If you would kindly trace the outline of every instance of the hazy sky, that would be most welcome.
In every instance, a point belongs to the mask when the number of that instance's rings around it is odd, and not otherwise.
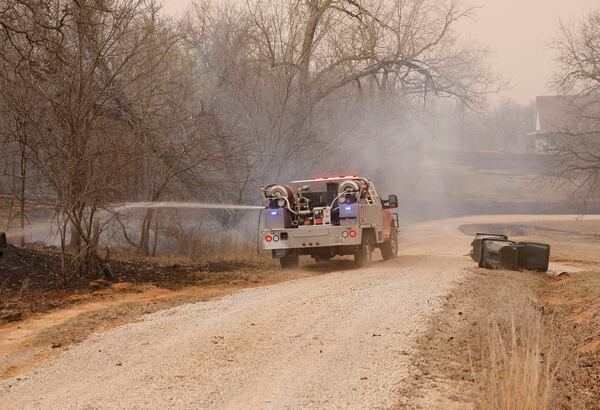
[[[503,93],[522,103],[526,103],[534,99],[536,95],[544,95],[549,93],[548,82],[555,69],[553,58],[554,52],[547,44],[556,36],[559,19],[566,22],[577,20],[594,6],[600,8],[600,0],[478,0],[479,6],[472,21],[464,21],[460,27],[461,34],[489,47],[492,54],[490,61],[497,72],[510,82],[510,89]]]
[[[546,45],[555,35],[559,19],[566,21],[580,18],[585,12],[595,7],[600,8],[600,0],[472,0],[471,3],[479,6],[472,20],[462,22],[459,28],[460,33],[467,39],[489,47],[492,53],[490,61],[497,72],[510,82],[510,88],[502,93],[522,103],[527,103],[534,99],[536,95],[544,95],[550,93],[547,84],[554,70],[553,51]],[[165,9],[168,13],[177,14],[189,4],[190,0],[164,0]]]

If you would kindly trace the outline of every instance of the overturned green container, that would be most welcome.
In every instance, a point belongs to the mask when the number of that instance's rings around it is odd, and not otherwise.
[[[481,233],[476,233],[475,237],[471,244],[472,248],[470,255],[475,262],[480,263],[481,261],[482,252],[483,240],[487,239],[506,240],[508,239],[506,235],[497,234]]]
[[[482,239],[482,252],[479,266],[484,268],[491,269],[518,270],[519,254],[519,246],[514,242],[506,240],[488,239]]]
[[[520,269],[533,271],[546,272],[549,267],[550,249],[550,245],[541,243],[527,242],[520,242],[518,245],[520,246],[519,251],[519,260],[518,265]]]
[[[491,269],[520,270],[528,270],[542,272],[547,272],[549,265],[550,249],[550,245],[546,244],[530,242],[521,242],[517,243],[512,241],[489,238],[482,240],[482,245],[481,258],[479,262],[480,267]]]

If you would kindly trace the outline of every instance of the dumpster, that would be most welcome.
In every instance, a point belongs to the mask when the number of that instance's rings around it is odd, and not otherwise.
[[[482,240],[482,247],[481,258],[479,262],[479,267],[491,269],[519,270],[519,250],[521,246],[512,241],[487,238]]]
[[[473,260],[478,263],[482,262],[481,261],[482,249],[482,243],[484,239],[495,239],[507,241],[508,239],[506,235],[496,234],[480,233],[476,233],[475,237],[471,244],[472,248],[470,255]]]

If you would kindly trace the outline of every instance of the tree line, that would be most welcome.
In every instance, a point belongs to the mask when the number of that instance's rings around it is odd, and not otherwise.
[[[566,184],[586,200],[597,200],[600,196],[600,9],[591,11],[576,21],[560,23],[557,36],[552,43],[555,53],[557,72],[552,81],[553,85],[557,92],[567,97],[566,115],[568,120],[558,126],[559,140],[549,151],[555,154],[558,159],[555,169],[547,175],[562,184]]]
[[[376,117],[384,120],[405,116],[431,99],[454,99],[471,108],[481,108],[495,81],[484,61],[485,50],[463,44],[454,31],[455,24],[473,11],[458,1],[416,0],[256,0],[237,5],[198,1],[179,19],[167,18],[153,0],[0,0],[0,108],[4,185],[19,205],[14,215],[23,228],[26,224],[25,202],[34,195],[45,195],[53,206],[66,272],[109,271],[106,252],[98,245],[107,219],[120,221],[114,206],[128,201],[207,200],[231,203],[255,203],[257,186],[301,174],[315,174],[335,169],[335,163],[355,155],[356,144],[378,143],[349,137],[336,130],[335,124],[351,122],[377,108]],[[157,216],[154,209],[148,209],[136,228],[121,222],[123,238],[141,254],[149,254]],[[233,211],[219,218],[224,225],[235,223],[236,215]]]

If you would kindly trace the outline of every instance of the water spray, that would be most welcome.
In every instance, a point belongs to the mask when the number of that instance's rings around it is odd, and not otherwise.
[[[130,209],[226,209],[249,210],[261,210],[265,208],[262,206],[243,205],[227,204],[219,204],[180,202],[133,202],[131,203],[125,203],[113,209],[116,212],[122,211]]]
[[[113,209],[116,213],[131,209],[216,209],[239,210],[263,210],[264,206],[241,205],[227,204],[218,204],[179,202],[136,202],[132,203],[125,203]],[[257,228],[257,236],[256,249],[258,255],[260,253],[260,249],[259,245],[261,217],[262,213],[259,213]]]

